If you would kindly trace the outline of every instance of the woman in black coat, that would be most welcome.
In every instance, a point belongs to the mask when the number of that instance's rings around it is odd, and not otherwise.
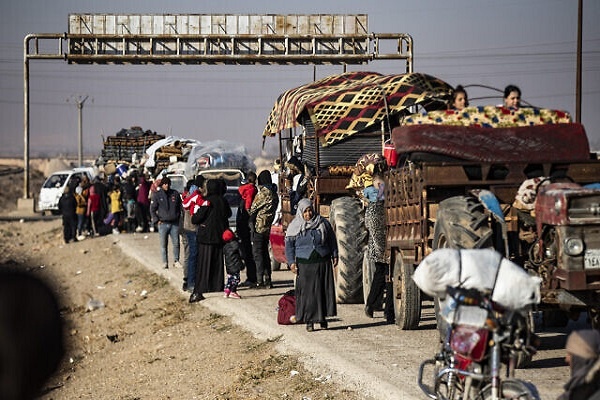
[[[69,243],[71,241],[77,241],[76,237],[77,229],[77,218],[76,209],[77,203],[74,194],[75,187],[67,185],[59,201],[58,206],[59,210],[62,215],[63,232],[63,236],[65,243]]]
[[[223,195],[222,184],[219,180],[212,179],[207,181],[205,203],[196,211],[191,220],[193,224],[197,225],[198,259],[194,289],[189,301],[191,303],[203,300],[203,293],[224,291],[223,245],[222,234],[229,226],[228,219],[232,215],[230,207]]]

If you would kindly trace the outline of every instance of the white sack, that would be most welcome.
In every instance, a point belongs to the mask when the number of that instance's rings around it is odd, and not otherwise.
[[[499,253],[492,249],[466,249],[460,250],[443,248],[436,250],[426,257],[422,261],[415,271],[413,278],[418,287],[424,292],[431,296],[445,298],[447,286],[455,287],[460,286],[469,289],[473,288],[484,291],[492,291],[492,300],[507,308],[521,308],[530,304],[539,303],[541,297],[540,292],[541,278],[531,276],[522,268],[509,260],[501,257]]]

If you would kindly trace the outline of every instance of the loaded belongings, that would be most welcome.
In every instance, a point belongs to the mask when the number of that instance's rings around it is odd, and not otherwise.
[[[541,299],[541,278],[529,275],[524,269],[501,255],[493,249],[455,249],[443,248],[434,251],[422,260],[413,275],[413,279],[419,288],[428,295],[441,298],[445,297],[447,287],[462,287],[466,289],[477,289],[481,291],[492,291],[491,299],[503,307],[511,309],[519,309],[529,305],[539,303]]]

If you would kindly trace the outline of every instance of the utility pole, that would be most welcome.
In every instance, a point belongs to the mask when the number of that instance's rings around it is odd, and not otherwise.
[[[581,122],[581,113],[582,91],[582,9],[583,7],[582,0],[578,0],[578,14],[577,37],[577,56],[576,89],[576,122],[579,123]]]
[[[79,96],[74,100],[76,104],[78,111],[78,165],[79,167],[83,166],[83,138],[82,140],[83,132],[82,114],[84,103],[88,99],[89,95],[84,96],[86,97]]]

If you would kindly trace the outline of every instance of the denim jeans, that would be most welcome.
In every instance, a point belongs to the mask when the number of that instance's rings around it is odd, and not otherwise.
[[[167,250],[168,246],[168,237],[170,236],[172,242],[173,248],[173,253],[174,261],[179,261],[180,252],[179,231],[179,225],[165,222],[159,222],[158,227],[159,239],[160,243],[162,260],[163,264],[167,264],[168,262]]]
[[[85,214],[77,214],[77,233],[78,235],[82,235],[84,231],[85,227],[85,222],[86,218]]]
[[[187,288],[193,289],[195,282],[198,253],[197,235],[195,231],[185,231],[185,235],[187,239],[189,251],[189,255],[186,260],[187,278]]]

